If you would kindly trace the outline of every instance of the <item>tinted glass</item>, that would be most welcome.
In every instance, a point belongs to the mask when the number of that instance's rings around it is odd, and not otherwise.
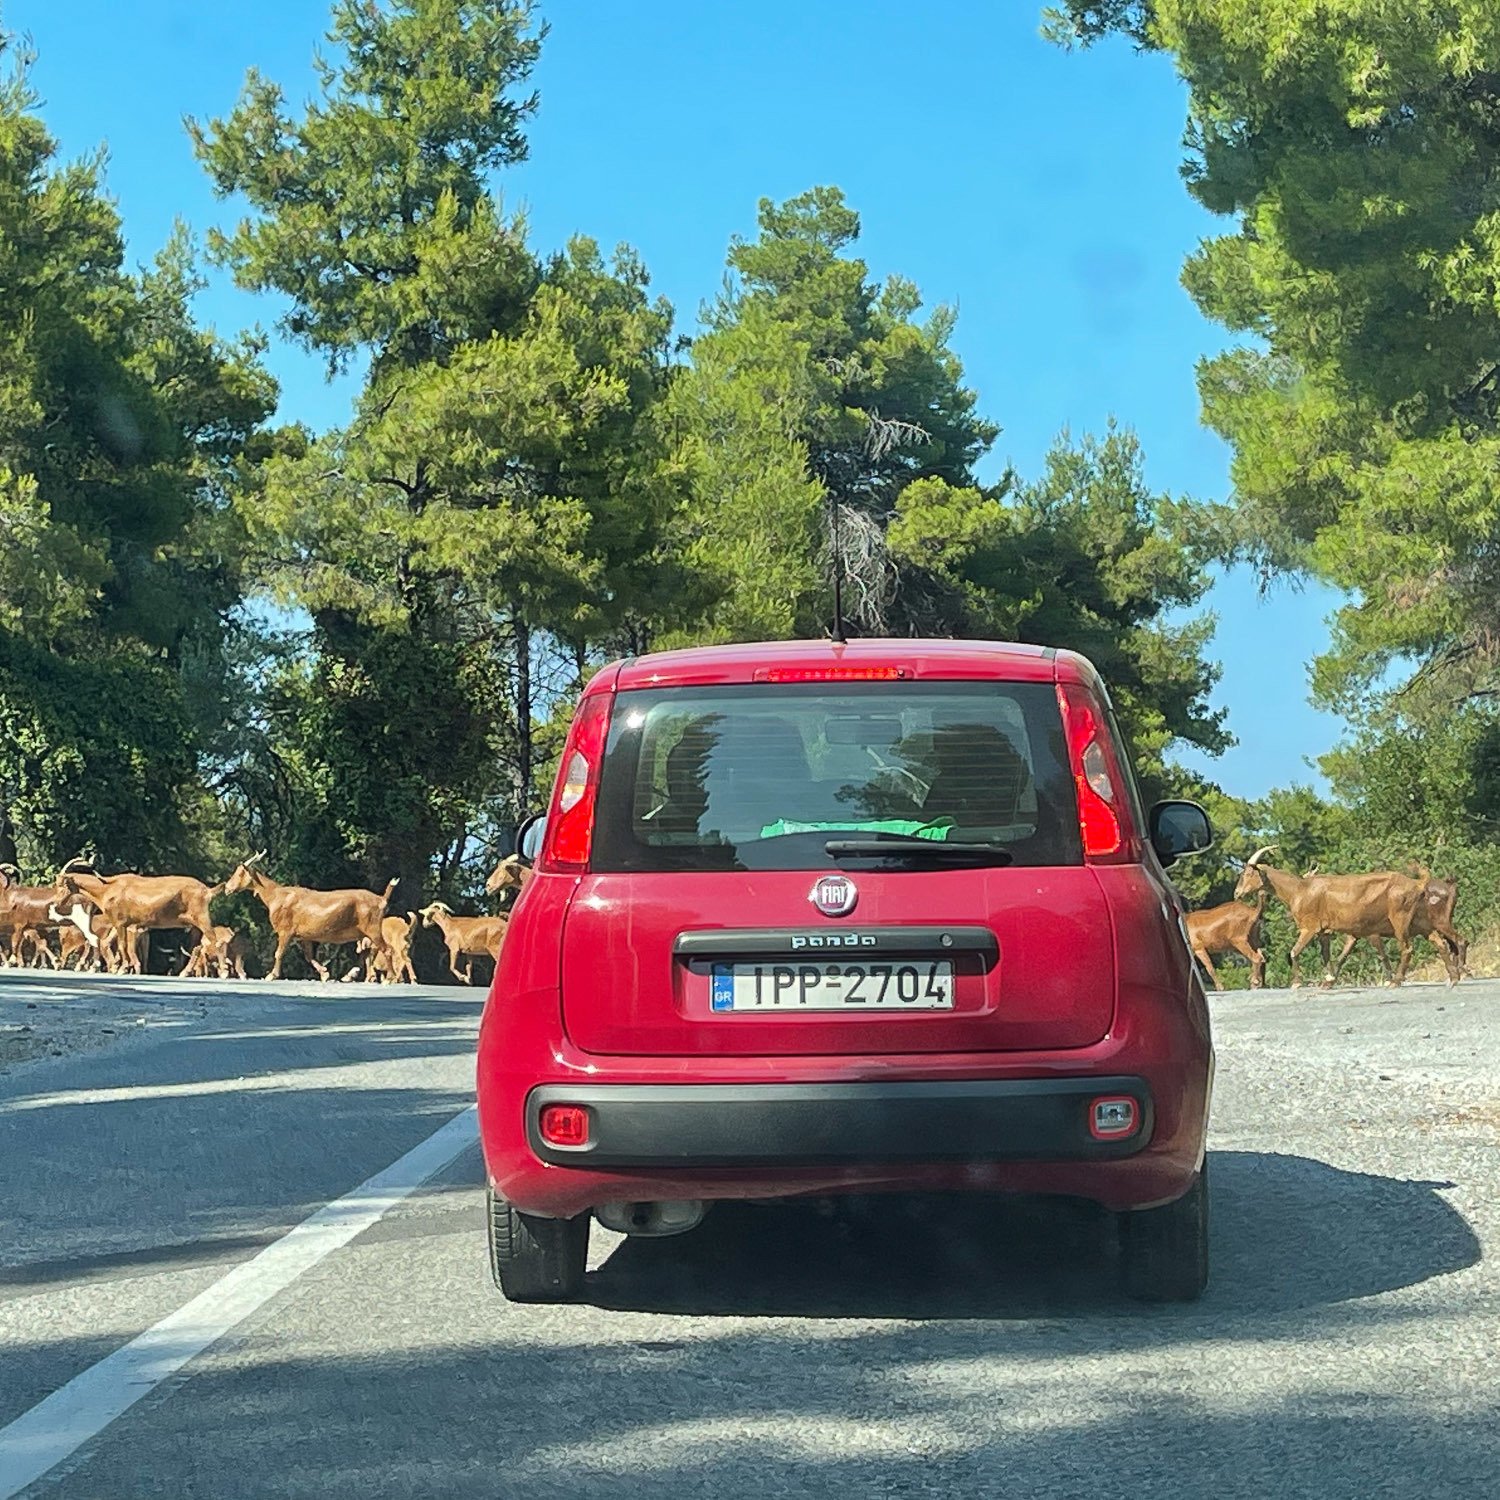
[[[874,683],[665,689],[621,693],[616,701],[602,777],[592,866],[599,871],[828,868],[834,863],[823,848],[830,838],[897,833],[938,840],[1003,843],[1015,865],[1080,863],[1078,825],[1054,690],[1047,684],[975,683]]]

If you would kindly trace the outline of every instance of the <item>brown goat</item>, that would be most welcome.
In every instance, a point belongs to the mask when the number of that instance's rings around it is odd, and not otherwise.
[[[15,866],[0,866],[0,935],[8,939],[11,951],[11,961],[21,964],[28,946],[45,953],[52,966],[56,968],[56,961],[41,935],[55,925],[47,911],[57,895],[51,887],[36,887],[21,885]]]
[[[367,963],[366,978],[393,983],[417,983],[410,956],[410,941],[416,925],[416,917],[385,916],[382,921],[381,926],[388,950],[386,957],[380,958],[371,955]],[[359,952],[370,953],[370,946],[367,940],[362,938],[357,946]],[[358,977],[357,965],[345,978]]]
[[[506,933],[509,918],[502,916],[461,917],[454,915],[444,903],[436,902],[421,910],[420,915],[424,925],[438,928],[448,948],[450,970],[462,983],[472,983],[472,958],[477,957],[496,958]],[[468,956],[470,960],[462,973],[457,966],[459,956]]]
[[[268,979],[279,980],[286,948],[296,940],[305,959],[323,981],[329,980],[329,970],[316,959],[316,945],[354,943],[367,938],[373,957],[383,960],[388,950],[380,925],[399,877],[391,879],[382,895],[358,888],[328,891],[278,884],[256,866],[265,854],[264,850],[236,867],[224,889],[230,894],[253,890],[265,905],[278,943]]]
[[[72,897],[81,896],[98,907],[119,938],[128,971],[139,974],[143,967],[138,945],[139,934],[155,930],[193,929],[201,942],[213,928],[209,907],[212,898],[224,889],[187,876],[148,876],[132,873],[102,877],[81,860],[73,860],[60,871],[51,898],[67,904]]]
[[[1263,987],[1266,961],[1262,945],[1261,931],[1266,891],[1258,891],[1254,907],[1236,900],[1206,909],[1187,913],[1184,920],[1189,942],[1195,957],[1210,977],[1217,992],[1224,988],[1209,955],[1217,953],[1239,952],[1249,960],[1251,967],[1251,988]]]
[[[216,925],[213,929],[212,938],[201,940],[193,950],[181,973],[183,977],[209,977],[209,965],[215,964],[219,979],[228,979],[231,969],[240,980],[248,979],[245,963],[247,946],[243,937],[233,929],[224,925]]]
[[[532,876],[533,870],[521,861],[519,854],[513,854],[501,860],[487,878],[485,889],[487,895],[495,896],[511,890],[517,896]]]
[[[1444,964],[1449,987],[1456,985],[1466,971],[1467,943],[1455,928],[1453,920],[1458,892],[1457,880],[1432,877],[1425,868],[1419,867],[1418,878],[1423,881],[1423,893],[1414,913],[1410,931],[1412,935],[1426,937],[1437,950]],[[1377,953],[1388,981],[1392,980],[1392,972],[1383,939],[1394,934],[1388,924],[1384,931],[1367,933],[1367,940]],[[1355,937],[1349,936],[1333,968],[1335,982],[1357,941]]]
[[[60,967],[117,973],[124,965],[116,933],[96,907],[81,899],[75,899],[68,908],[60,908],[55,904],[49,904],[48,916],[55,924],[59,937]]]
[[[1401,954],[1392,984],[1403,983],[1412,958],[1412,930],[1417,908],[1423,899],[1424,882],[1390,870],[1357,876],[1321,875],[1303,877],[1264,864],[1264,857],[1276,846],[1267,846],[1256,851],[1246,865],[1234,892],[1237,899],[1264,889],[1273,893],[1286,905],[1299,933],[1290,953],[1292,988],[1301,986],[1299,957],[1311,940],[1335,933],[1358,939],[1387,933],[1395,937]],[[1333,972],[1325,964],[1324,984],[1332,984]]]

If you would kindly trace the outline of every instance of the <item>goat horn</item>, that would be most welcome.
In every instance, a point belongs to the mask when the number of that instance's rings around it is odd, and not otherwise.
[[[1272,844],[1260,848],[1255,851],[1246,862],[1247,868],[1258,865],[1262,858],[1275,850],[1278,846]]]

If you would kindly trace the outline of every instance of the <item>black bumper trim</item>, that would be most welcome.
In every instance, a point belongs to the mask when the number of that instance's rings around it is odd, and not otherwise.
[[[924,1083],[684,1085],[543,1085],[531,1091],[526,1104],[527,1141],[539,1159],[552,1164],[595,1167],[700,1167],[1038,1160],[1105,1160],[1133,1156],[1150,1142],[1154,1120],[1150,1090],[1142,1078],[1126,1076]],[[1142,1120],[1135,1134],[1123,1140],[1098,1140],[1091,1134],[1086,1108],[1089,1099],[1118,1094],[1134,1099]],[[583,1105],[590,1116],[589,1144],[574,1148],[553,1147],[540,1139],[539,1116],[543,1105]]]

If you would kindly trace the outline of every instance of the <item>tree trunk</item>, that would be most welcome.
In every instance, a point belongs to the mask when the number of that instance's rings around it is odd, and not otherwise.
[[[9,864],[18,867],[19,861],[14,828],[7,811],[0,810],[0,864]]]

